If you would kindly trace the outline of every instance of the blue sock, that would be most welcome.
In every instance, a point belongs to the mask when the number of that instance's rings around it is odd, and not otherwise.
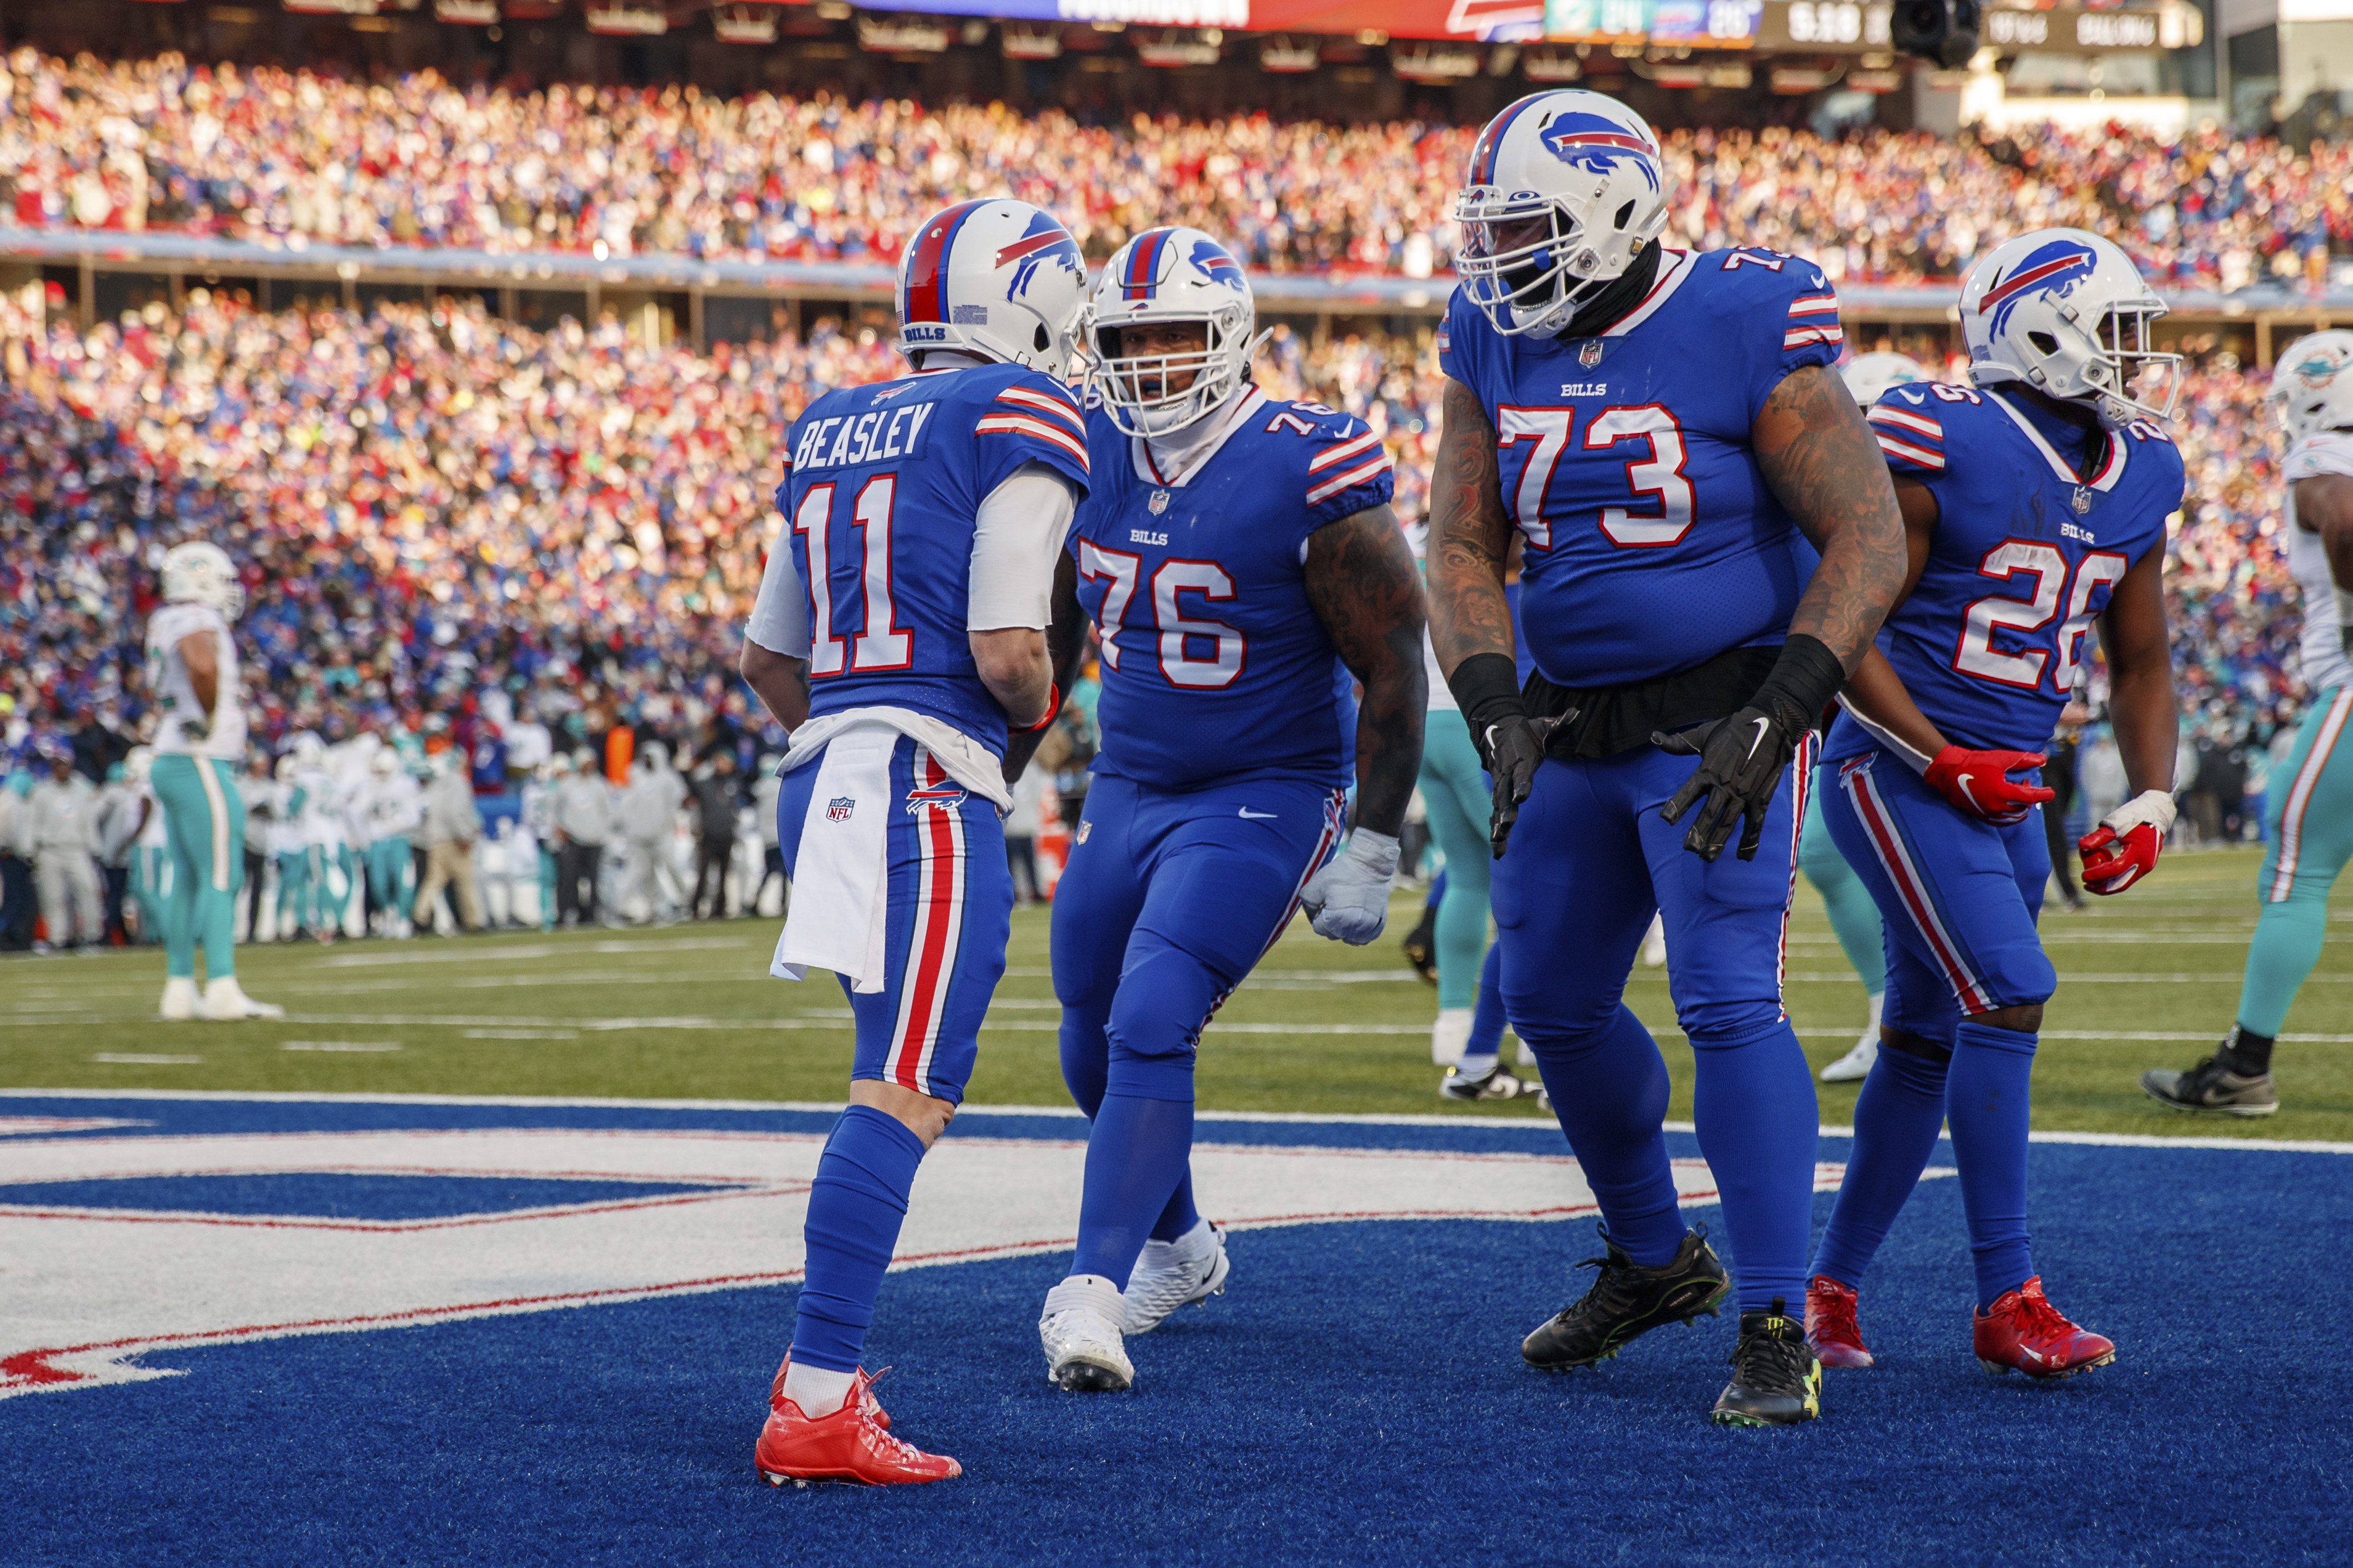
[[[1633,1014],[1621,1004],[1615,1017],[1593,1035],[1530,1040],[1556,1116],[1599,1206],[1609,1237],[1640,1266],[1657,1267],[1672,1261],[1686,1233],[1661,1126],[1670,1091],[1666,1069],[1655,1042]]]
[[[1166,1242],[1176,1240],[1197,1226],[1201,1217],[1195,1204],[1188,1163],[1187,1171],[1151,1232],[1150,1239]]]
[[[1946,1112],[1955,1150],[1981,1309],[2033,1275],[2025,1214],[2031,1072],[2037,1036],[1965,1021],[1959,1026],[1947,1085]]]
[[[1754,1035],[1728,1040],[1693,1038],[1695,1058],[1694,1123],[1703,1153],[1716,1182],[1743,1312],[1767,1310],[1776,1296],[1793,1305],[1803,1301],[1811,1222],[1811,1191],[1820,1119],[1810,1071],[1794,1031],[1785,1019]]]
[[[1095,1116],[1088,1149],[1078,1243],[1072,1273],[1100,1275],[1124,1288],[1145,1243],[1161,1223],[1187,1173],[1192,1138],[1194,1103],[1113,1092],[1106,1093]]]
[[[919,1137],[897,1119],[873,1107],[853,1104],[845,1109],[828,1141],[813,1181],[805,1224],[806,1268],[792,1348],[796,1362],[836,1372],[857,1371],[879,1290],[906,1212],[909,1190],[925,1150]]]
[[[1430,882],[1425,902],[1425,910],[1436,910],[1442,903],[1448,881],[1448,873],[1442,867]]]
[[[1498,1056],[1506,1022],[1500,987],[1501,943],[1490,943],[1478,982],[1472,1028],[1463,1055],[1470,1057]]]
[[[1933,1152],[1945,1117],[1947,1064],[1883,1044],[1855,1105],[1853,1150],[1811,1271],[1857,1288],[1894,1219],[1907,1200]]]

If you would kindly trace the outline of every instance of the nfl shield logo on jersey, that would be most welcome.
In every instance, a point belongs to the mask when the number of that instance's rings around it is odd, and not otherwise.
[[[1604,353],[1604,345],[1599,339],[1592,339],[1582,344],[1578,352],[1578,362],[1583,368],[1591,369],[1599,363]]]
[[[838,823],[849,820],[854,811],[854,797],[834,797],[828,802],[827,814],[828,820]]]
[[[1154,490],[1147,502],[1148,510],[1152,515],[1157,516],[1165,513],[1171,499],[1169,491],[1164,489]]]
[[[2071,499],[2071,504],[2073,510],[2079,515],[2086,514],[2091,509],[2093,502],[2093,496],[2089,489],[2079,485],[2073,489]]]

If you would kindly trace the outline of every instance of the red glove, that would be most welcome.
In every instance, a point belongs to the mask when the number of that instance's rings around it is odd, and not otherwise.
[[[2100,826],[2079,841],[2084,887],[2094,894],[2112,895],[2125,890],[2153,870],[2177,812],[2169,793],[2152,790],[2142,793],[2103,819]]]
[[[2022,821],[2030,806],[2056,798],[2052,789],[2009,778],[2010,773],[2039,767],[2047,760],[2043,753],[2000,750],[1974,751],[1948,744],[1936,755],[1924,773],[1926,781],[1963,814],[1997,825],[2010,825]]]

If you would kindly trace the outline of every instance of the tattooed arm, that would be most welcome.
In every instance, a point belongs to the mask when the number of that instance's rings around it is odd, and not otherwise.
[[[1067,695],[1076,676],[1085,649],[1087,621],[1078,597],[1076,563],[1067,551],[1056,562],[1051,604],[1051,620],[1045,633],[1051,683],[1050,692],[1057,700]],[[1018,782],[1050,726],[1043,725],[1033,731],[1015,731],[1009,733],[1001,773],[1008,784]]]
[[[1386,503],[1356,513],[1312,533],[1303,574],[1309,599],[1345,664],[1363,686],[1356,745],[1358,781],[1357,820],[1362,826],[1393,837],[1399,834],[1420,763],[1427,691],[1421,644],[1426,615],[1419,574],[1391,509]]]
[[[1501,494],[1496,433],[1475,391],[1451,377],[1445,383],[1440,440],[1434,466],[1429,539],[1427,544],[1430,630],[1440,668],[1450,679],[1464,659],[1483,652],[1514,657],[1514,644],[1504,584],[1513,528]]]
[[[1907,572],[1905,529],[1883,456],[1867,422],[1836,371],[1810,365],[1790,373],[1769,395],[1752,428],[1753,448],[1771,490],[1821,557],[1793,616],[1789,633],[1812,637],[1826,647],[1852,674],[1905,587]]]

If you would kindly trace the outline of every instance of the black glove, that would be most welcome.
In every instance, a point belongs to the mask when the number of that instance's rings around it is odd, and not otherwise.
[[[1492,775],[1494,794],[1490,830],[1493,857],[1502,858],[1520,805],[1528,797],[1550,733],[1561,721],[1555,719],[1530,720],[1525,712],[1514,663],[1509,656],[1491,653],[1472,656],[1459,665],[1448,680],[1483,763]]]
[[[1736,820],[1743,824],[1738,858],[1753,861],[1759,847],[1766,818],[1782,773],[1806,731],[1844,681],[1843,667],[1824,643],[1803,634],[1790,636],[1772,672],[1749,704],[1731,716],[1670,735],[1653,734],[1653,742],[1672,754],[1700,756],[1700,764],[1662,810],[1664,820],[1672,825],[1704,796],[1704,803],[1686,835],[1684,847],[1713,863],[1728,841]]]
[[[1502,858],[1520,807],[1531,794],[1535,771],[1544,759],[1546,741],[1561,721],[1551,718],[1530,720],[1523,713],[1509,716],[1491,725],[1484,746],[1493,784],[1490,834],[1493,858]]]

